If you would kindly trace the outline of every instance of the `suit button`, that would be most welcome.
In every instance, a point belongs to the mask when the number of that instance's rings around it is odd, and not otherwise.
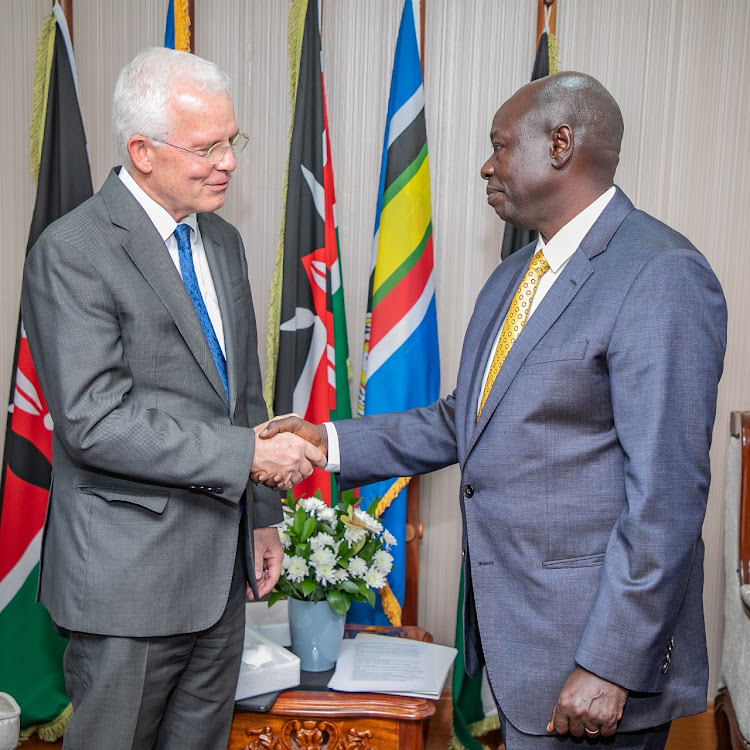
[[[470,498],[472,497],[474,493],[474,489],[472,485],[471,484],[467,484],[463,486],[462,490],[465,497]]]
[[[223,488],[221,487],[217,487],[215,488],[214,489],[214,494],[220,495],[223,494]]]

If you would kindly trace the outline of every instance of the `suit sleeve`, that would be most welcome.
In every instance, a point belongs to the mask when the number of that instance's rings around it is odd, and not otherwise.
[[[145,407],[132,392],[132,377],[124,356],[118,313],[111,291],[89,259],[73,245],[53,235],[45,234],[30,251],[25,265],[22,298],[22,315],[32,356],[57,434],[71,458],[81,466],[137,480],[186,487],[196,485],[221,489],[223,498],[237,503],[246,489],[252,461],[254,431],[220,422],[211,423]]]
[[[709,452],[726,341],[726,308],[720,284],[703,257],[693,249],[659,252],[643,267],[630,288],[615,323],[607,356],[615,428],[624,456],[625,505],[608,541],[599,589],[576,653],[577,664],[632,691],[659,692],[666,678],[661,668],[691,576],[702,576],[702,531],[710,479]]]
[[[336,422],[335,426],[339,439],[341,455],[340,485],[342,490],[397,476],[411,476],[431,472],[457,462],[457,456],[454,395],[450,395],[426,407],[403,412],[369,416]]]

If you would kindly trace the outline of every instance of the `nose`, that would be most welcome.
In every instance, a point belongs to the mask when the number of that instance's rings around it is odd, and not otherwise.
[[[227,146],[226,150],[223,153],[222,157],[219,162],[216,163],[215,168],[221,171],[233,172],[236,168],[236,157],[231,146]]]
[[[494,173],[494,169],[492,165],[492,158],[490,157],[482,166],[480,172],[482,179],[488,180]]]

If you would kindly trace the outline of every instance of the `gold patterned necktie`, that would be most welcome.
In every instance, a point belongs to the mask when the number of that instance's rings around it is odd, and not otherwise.
[[[503,324],[502,331],[492,361],[483,392],[477,415],[477,421],[481,414],[493,384],[502,365],[510,349],[526,323],[531,306],[541,277],[550,267],[540,248],[532,258],[530,265],[514,296]]]

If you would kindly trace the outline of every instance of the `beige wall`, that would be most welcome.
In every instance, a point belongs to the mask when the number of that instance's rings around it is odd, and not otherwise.
[[[743,247],[750,230],[750,180],[744,157],[744,127],[750,119],[750,69],[746,41],[750,34],[750,5],[744,0],[558,0],[558,31],[562,66],[592,73],[607,85],[623,107],[626,130],[618,182],[638,205],[682,231],[706,254],[724,285],[730,309],[729,348],[720,392],[712,462],[714,474],[706,523],[706,603],[713,692],[717,678],[721,636],[721,512],[729,410],[750,406],[750,348],[744,346],[750,317],[750,296],[742,293],[750,277],[750,255]],[[443,394],[453,390],[463,332],[479,289],[499,259],[502,225],[487,206],[478,168],[489,153],[488,129],[498,105],[528,79],[533,61],[537,0],[427,0],[425,78],[432,189]],[[223,214],[240,228],[246,243],[262,341],[265,335],[269,284],[278,233],[288,125],[285,0],[196,0],[196,52],[217,62],[232,74],[239,122],[251,138]],[[353,369],[358,373],[384,115],[401,0],[324,0],[323,47]],[[8,392],[23,254],[33,205],[34,188],[28,173],[27,135],[36,38],[50,3],[45,0],[9,4],[0,31],[0,93],[7,109],[0,125],[6,168],[0,191],[0,397]],[[96,188],[116,161],[109,129],[109,96],[119,68],[140,48],[161,42],[164,0],[75,0],[75,39],[81,101]],[[425,537],[421,549],[420,623],[444,643],[452,643],[460,553],[460,523],[456,498],[458,475],[454,467],[423,479]]]

